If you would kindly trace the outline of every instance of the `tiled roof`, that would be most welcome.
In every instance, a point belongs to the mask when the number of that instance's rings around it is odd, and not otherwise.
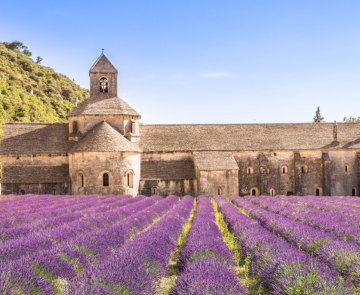
[[[109,98],[104,98],[99,96],[97,97],[91,97],[86,99],[77,106],[68,116],[85,115],[117,115],[119,114],[124,115],[141,116],[123,100],[117,97]]]
[[[162,179],[166,180],[187,179],[196,179],[194,165],[193,161],[190,159],[185,159],[181,160],[161,161],[141,161],[141,179]]]
[[[137,145],[145,152],[150,151],[213,151],[215,150],[230,151],[294,150],[339,149],[360,149],[360,123],[338,123],[338,142],[333,141],[333,123],[280,123],[278,124],[197,124],[175,125],[140,125],[140,140]]]
[[[89,72],[101,72],[112,73],[116,73],[118,72],[116,68],[111,62],[106,55],[102,52],[102,53],[90,69]]]
[[[20,166],[3,166],[2,174],[3,176],[2,183],[34,183],[32,184],[41,183],[70,183],[69,169],[69,165],[50,166],[46,166],[22,165]]]
[[[122,135],[107,123],[108,122],[103,121],[95,126],[94,128],[87,132],[84,138],[80,139],[80,141],[76,143],[70,151],[71,152],[106,152],[125,151],[142,152],[140,148],[135,144],[128,140]]]
[[[4,130],[1,145],[0,154],[66,154],[74,142],[68,140],[68,136],[69,132],[67,123],[6,123],[4,126]]]
[[[201,152],[193,152],[195,163],[197,166],[199,170],[234,170],[234,169],[238,170],[239,168],[231,152],[217,151],[203,151]]]

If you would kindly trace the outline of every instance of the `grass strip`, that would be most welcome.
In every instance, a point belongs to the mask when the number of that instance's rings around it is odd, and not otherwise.
[[[249,256],[243,258],[242,255],[241,245],[236,237],[230,232],[226,223],[224,220],[223,215],[218,209],[218,204],[212,199],[211,201],[214,207],[216,220],[217,224],[218,225],[223,236],[224,241],[230,250],[234,257],[237,266],[235,269],[236,273],[238,274],[239,280],[249,293],[249,295],[262,295],[268,294],[269,290],[265,290],[265,288],[259,283],[259,279],[254,275],[252,273],[250,269],[250,263],[251,257]],[[243,214],[248,215],[245,210],[240,210]]]

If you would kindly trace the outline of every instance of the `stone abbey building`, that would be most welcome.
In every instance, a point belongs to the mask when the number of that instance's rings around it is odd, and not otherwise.
[[[1,147],[2,167],[2,194],[106,194],[182,195],[189,194],[195,196],[202,194],[213,196],[219,194],[226,196],[250,194],[336,195],[360,195],[360,123],[236,124],[206,124],[148,125],[139,123],[141,116],[125,102],[117,97],[117,70],[103,53],[90,69],[90,96],[76,107],[68,116],[68,123],[5,123]]]

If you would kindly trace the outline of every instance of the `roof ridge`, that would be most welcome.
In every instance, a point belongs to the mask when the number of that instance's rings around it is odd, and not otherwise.
[[[221,125],[271,125],[287,125],[294,124],[301,125],[301,124],[305,125],[312,124],[316,124],[316,122],[290,122],[286,123],[198,123],[168,124],[140,124],[143,126],[192,126],[197,125],[201,126],[208,125],[206,126]],[[360,122],[337,122],[337,124],[352,124],[356,123],[360,124]],[[321,125],[329,124],[333,125],[335,123],[333,122],[322,122],[318,124]]]
[[[115,69],[117,71],[118,71],[117,69],[110,60],[105,54],[103,51],[101,54],[92,66],[89,71],[90,73],[92,69],[96,66],[100,59],[104,56],[108,61]]]
[[[24,125],[29,124],[36,125],[34,124],[43,125],[47,125],[64,124],[68,124],[68,122],[5,122],[5,124],[22,124]]]

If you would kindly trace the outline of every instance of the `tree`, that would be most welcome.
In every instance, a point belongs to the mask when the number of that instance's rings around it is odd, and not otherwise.
[[[39,64],[41,64],[41,62],[43,59],[43,57],[42,59],[39,55],[36,59],[36,63]]]
[[[324,121],[324,117],[321,117],[320,110],[319,106],[318,106],[315,117],[314,118],[314,122],[322,122]]]
[[[33,56],[32,55],[32,51],[31,53],[30,51],[26,49],[23,51],[24,55],[25,55],[29,57]]]
[[[351,116],[348,118],[344,117],[343,122],[360,122],[360,116],[357,118]]]
[[[16,49],[20,50],[21,49],[28,49],[28,47],[23,44],[23,43],[19,41],[15,41],[11,43],[8,46],[8,48],[12,50]]]

